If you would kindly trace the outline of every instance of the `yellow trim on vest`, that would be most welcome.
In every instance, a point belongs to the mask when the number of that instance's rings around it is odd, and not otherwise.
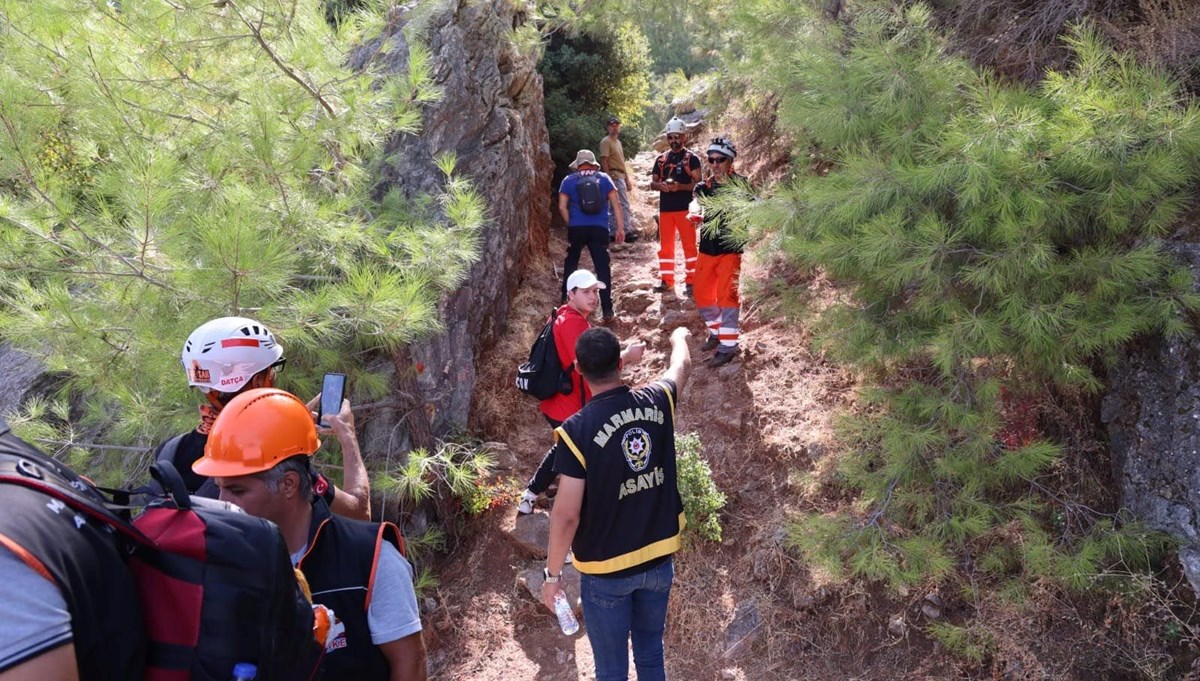
[[[583,455],[579,449],[567,434],[561,426],[555,429],[555,434],[560,437],[567,446],[576,457],[582,467],[586,470],[586,462]]]
[[[657,382],[663,388],[669,402],[671,410],[672,420],[674,420],[675,416],[675,406],[674,399],[670,387],[663,382]]]
[[[678,518],[679,532],[673,536],[656,542],[631,552],[605,560],[597,561],[581,561],[576,554],[573,564],[579,572],[587,574],[607,574],[634,567],[654,559],[671,554],[679,550],[681,544],[680,540],[681,534],[686,524],[685,514],[680,513]]]

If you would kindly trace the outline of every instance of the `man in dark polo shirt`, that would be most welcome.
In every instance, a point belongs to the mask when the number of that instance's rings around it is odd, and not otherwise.
[[[679,549],[684,522],[682,501],[677,488],[674,411],[691,367],[687,330],[681,327],[672,332],[670,365],[661,379],[634,391],[621,380],[621,347],[614,333],[601,327],[585,331],[576,343],[576,365],[592,392],[592,400],[555,430],[555,470],[561,474],[558,494],[553,507],[543,597],[548,608],[553,606],[568,548],[574,547],[574,564],[581,574],[581,597],[588,635],[594,654],[597,681],[627,678],[630,636],[639,681],[665,679],[663,640],[668,599],[673,577],[672,554]]]

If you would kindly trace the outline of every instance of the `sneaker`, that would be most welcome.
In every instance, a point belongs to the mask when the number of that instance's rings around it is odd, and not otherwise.
[[[602,316],[601,323],[606,326],[610,325],[616,321],[616,315],[613,313],[607,313]]]
[[[725,365],[731,362],[736,354],[736,350],[732,350],[727,352],[721,351],[716,352],[706,363],[709,368],[717,368]]]
[[[719,343],[718,335],[710,333],[700,348],[702,352],[708,352],[716,349]]]
[[[661,293],[665,292],[674,286],[669,284],[664,281],[660,281],[658,285],[653,288],[654,292]]]
[[[538,497],[527,490],[523,493],[517,508],[518,513],[524,515],[532,514],[537,498]]]
[[[693,284],[685,284],[685,296],[689,297],[693,297]]]

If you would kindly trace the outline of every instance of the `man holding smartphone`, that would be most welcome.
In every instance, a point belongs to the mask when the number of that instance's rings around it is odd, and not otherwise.
[[[181,474],[191,494],[216,499],[219,491],[212,480],[193,472],[193,464],[203,456],[211,427],[221,411],[234,397],[249,389],[274,387],[278,372],[286,363],[283,350],[268,327],[252,319],[237,317],[223,317],[208,322],[195,329],[185,342],[181,357],[190,386],[200,389],[205,397],[205,403],[199,406],[200,424],[193,430],[170,439],[157,448],[154,459],[170,461]],[[318,473],[314,479],[314,493],[323,496],[334,513],[353,518],[370,519],[369,479],[360,451],[349,401],[340,398],[340,408],[325,407],[321,434],[333,434],[339,442],[343,458],[343,488],[339,489]],[[317,398],[308,404],[310,410],[317,408]]]
[[[195,473],[215,479],[221,500],[237,505],[249,514],[274,522],[280,529],[294,564],[307,578],[314,602],[332,609],[338,618],[331,628],[323,665],[326,681],[423,681],[426,677],[425,650],[411,567],[402,554],[404,544],[397,526],[390,523],[371,523],[333,515],[324,499],[311,493],[313,483],[311,461],[320,444],[310,408],[292,394],[270,387],[248,390],[231,399],[213,423],[204,456],[192,466]]]

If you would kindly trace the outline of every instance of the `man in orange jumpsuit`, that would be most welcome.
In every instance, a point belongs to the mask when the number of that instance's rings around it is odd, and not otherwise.
[[[720,217],[711,215],[703,218],[700,240],[695,292],[695,303],[710,333],[701,347],[702,351],[717,351],[706,363],[708,367],[719,367],[732,361],[738,350],[740,300],[738,292],[743,241],[736,237]],[[745,178],[734,173],[733,162],[737,154],[735,145],[726,138],[716,137],[707,148],[707,161],[712,172],[707,179],[696,185],[694,192],[697,199],[715,195],[735,180],[745,182]]]
[[[698,156],[686,148],[687,135],[684,122],[676,116],[670,120],[666,127],[666,134],[670,149],[659,156],[654,163],[650,188],[660,192],[659,234],[659,271],[661,280],[656,290],[662,292],[673,288],[675,283],[675,241],[677,232],[683,247],[685,262],[685,295],[692,295],[694,274],[697,260],[696,229],[686,216],[692,197],[692,193],[701,176],[701,163]]]

